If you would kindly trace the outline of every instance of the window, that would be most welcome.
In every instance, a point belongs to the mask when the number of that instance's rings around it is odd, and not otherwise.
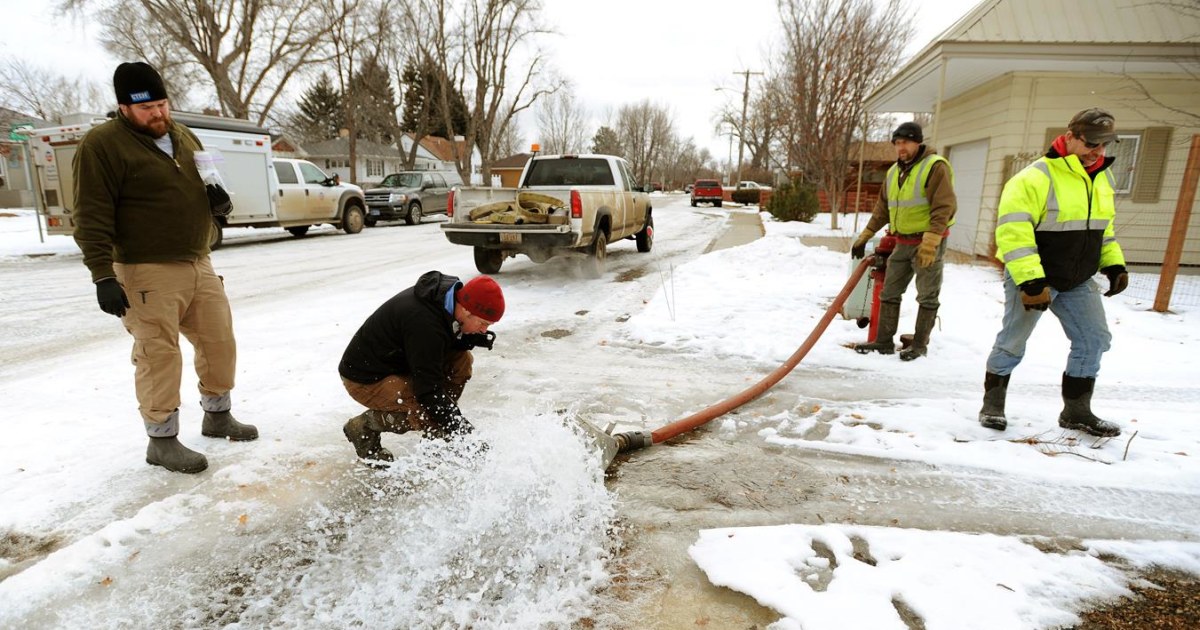
[[[325,159],[325,169],[344,168],[348,168],[349,165],[348,160],[330,159]]]
[[[328,176],[314,165],[306,162],[300,162],[299,165],[305,184],[320,184],[326,180]]]
[[[433,174],[432,177],[435,188],[448,188],[445,178],[440,174]]]
[[[291,163],[285,162],[276,162],[273,164],[279,184],[297,184],[299,180]]]
[[[1137,134],[1118,134],[1119,143],[1110,144],[1106,150],[1106,155],[1116,158],[1111,168],[1114,191],[1119,194],[1129,194],[1133,188],[1134,175],[1141,142],[1141,133]]]
[[[384,174],[384,160],[376,160],[366,159],[366,173],[367,177],[382,177]]]

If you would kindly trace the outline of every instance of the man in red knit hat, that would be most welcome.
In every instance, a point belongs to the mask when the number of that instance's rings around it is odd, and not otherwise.
[[[433,271],[423,274],[415,285],[390,298],[374,312],[354,334],[337,368],[349,395],[368,409],[344,424],[343,432],[362,460],[393,461],[393,455],[381,445],[381,432],[405,433],[411,430],[421,430],[425,437],[447,439],[472,432],[473,427],[461,414],[457,402],[472,374],[472,348],[482,346],[490,350],[495,336],[487,329],[502,318],[506,306],[500,286],[489,276],[477,276],[464,284],[456,277]]]

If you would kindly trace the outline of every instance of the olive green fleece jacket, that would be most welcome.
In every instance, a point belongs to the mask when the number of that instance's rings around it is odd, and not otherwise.
[[[169,156],[155,145],[153,138],[134,129],[122,115],[88,131],[78,148],[73,161],[76,207],[73,212],[75,225],[74,236],[94,281],[115,277],[113,263],[143,263],[196,260],[208,254],[213,225],[205,187],[195,165],[193,153],[203,146],[193,133],[182,124],[172,122],[168,131],[173,144],[174,157]]]

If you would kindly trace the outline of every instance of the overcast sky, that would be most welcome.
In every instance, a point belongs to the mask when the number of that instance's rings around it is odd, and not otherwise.
[[[571,0],[545,0],[545,21],[559,33],[546,41],[551,65],[571,81],[597,126],[620,105],[648,99],[672,109],[680,136],[690,137],[721,161],[738,148],[713,130],[715,115],[726,101],[739,108],[744,82],[738,71],[761,71],[780,40],[776,0],[692,0],[688,2],[657,2],[646,0],[610,0],[590,3]],[[97,30],[73,19],[54,16],[52,0],[0,0],[0,59],[21,58],[68,75],[84,75],[107,86],[117,61],[97,43]],[[906,50],[911,56],[977,4],[971,0],[926,0],[913,3],[916,28]],[[524,130],[530,141],[535,140],[532,118],[527,119]]]

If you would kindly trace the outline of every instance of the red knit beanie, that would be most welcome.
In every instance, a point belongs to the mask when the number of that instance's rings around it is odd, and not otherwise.
[[[503,315],[505,308],[504,298],[500,286],[490,276],[482,275],[474,278],[463,285],[456,293],[456,301],[472,314],[493,323],[499,321]]]

